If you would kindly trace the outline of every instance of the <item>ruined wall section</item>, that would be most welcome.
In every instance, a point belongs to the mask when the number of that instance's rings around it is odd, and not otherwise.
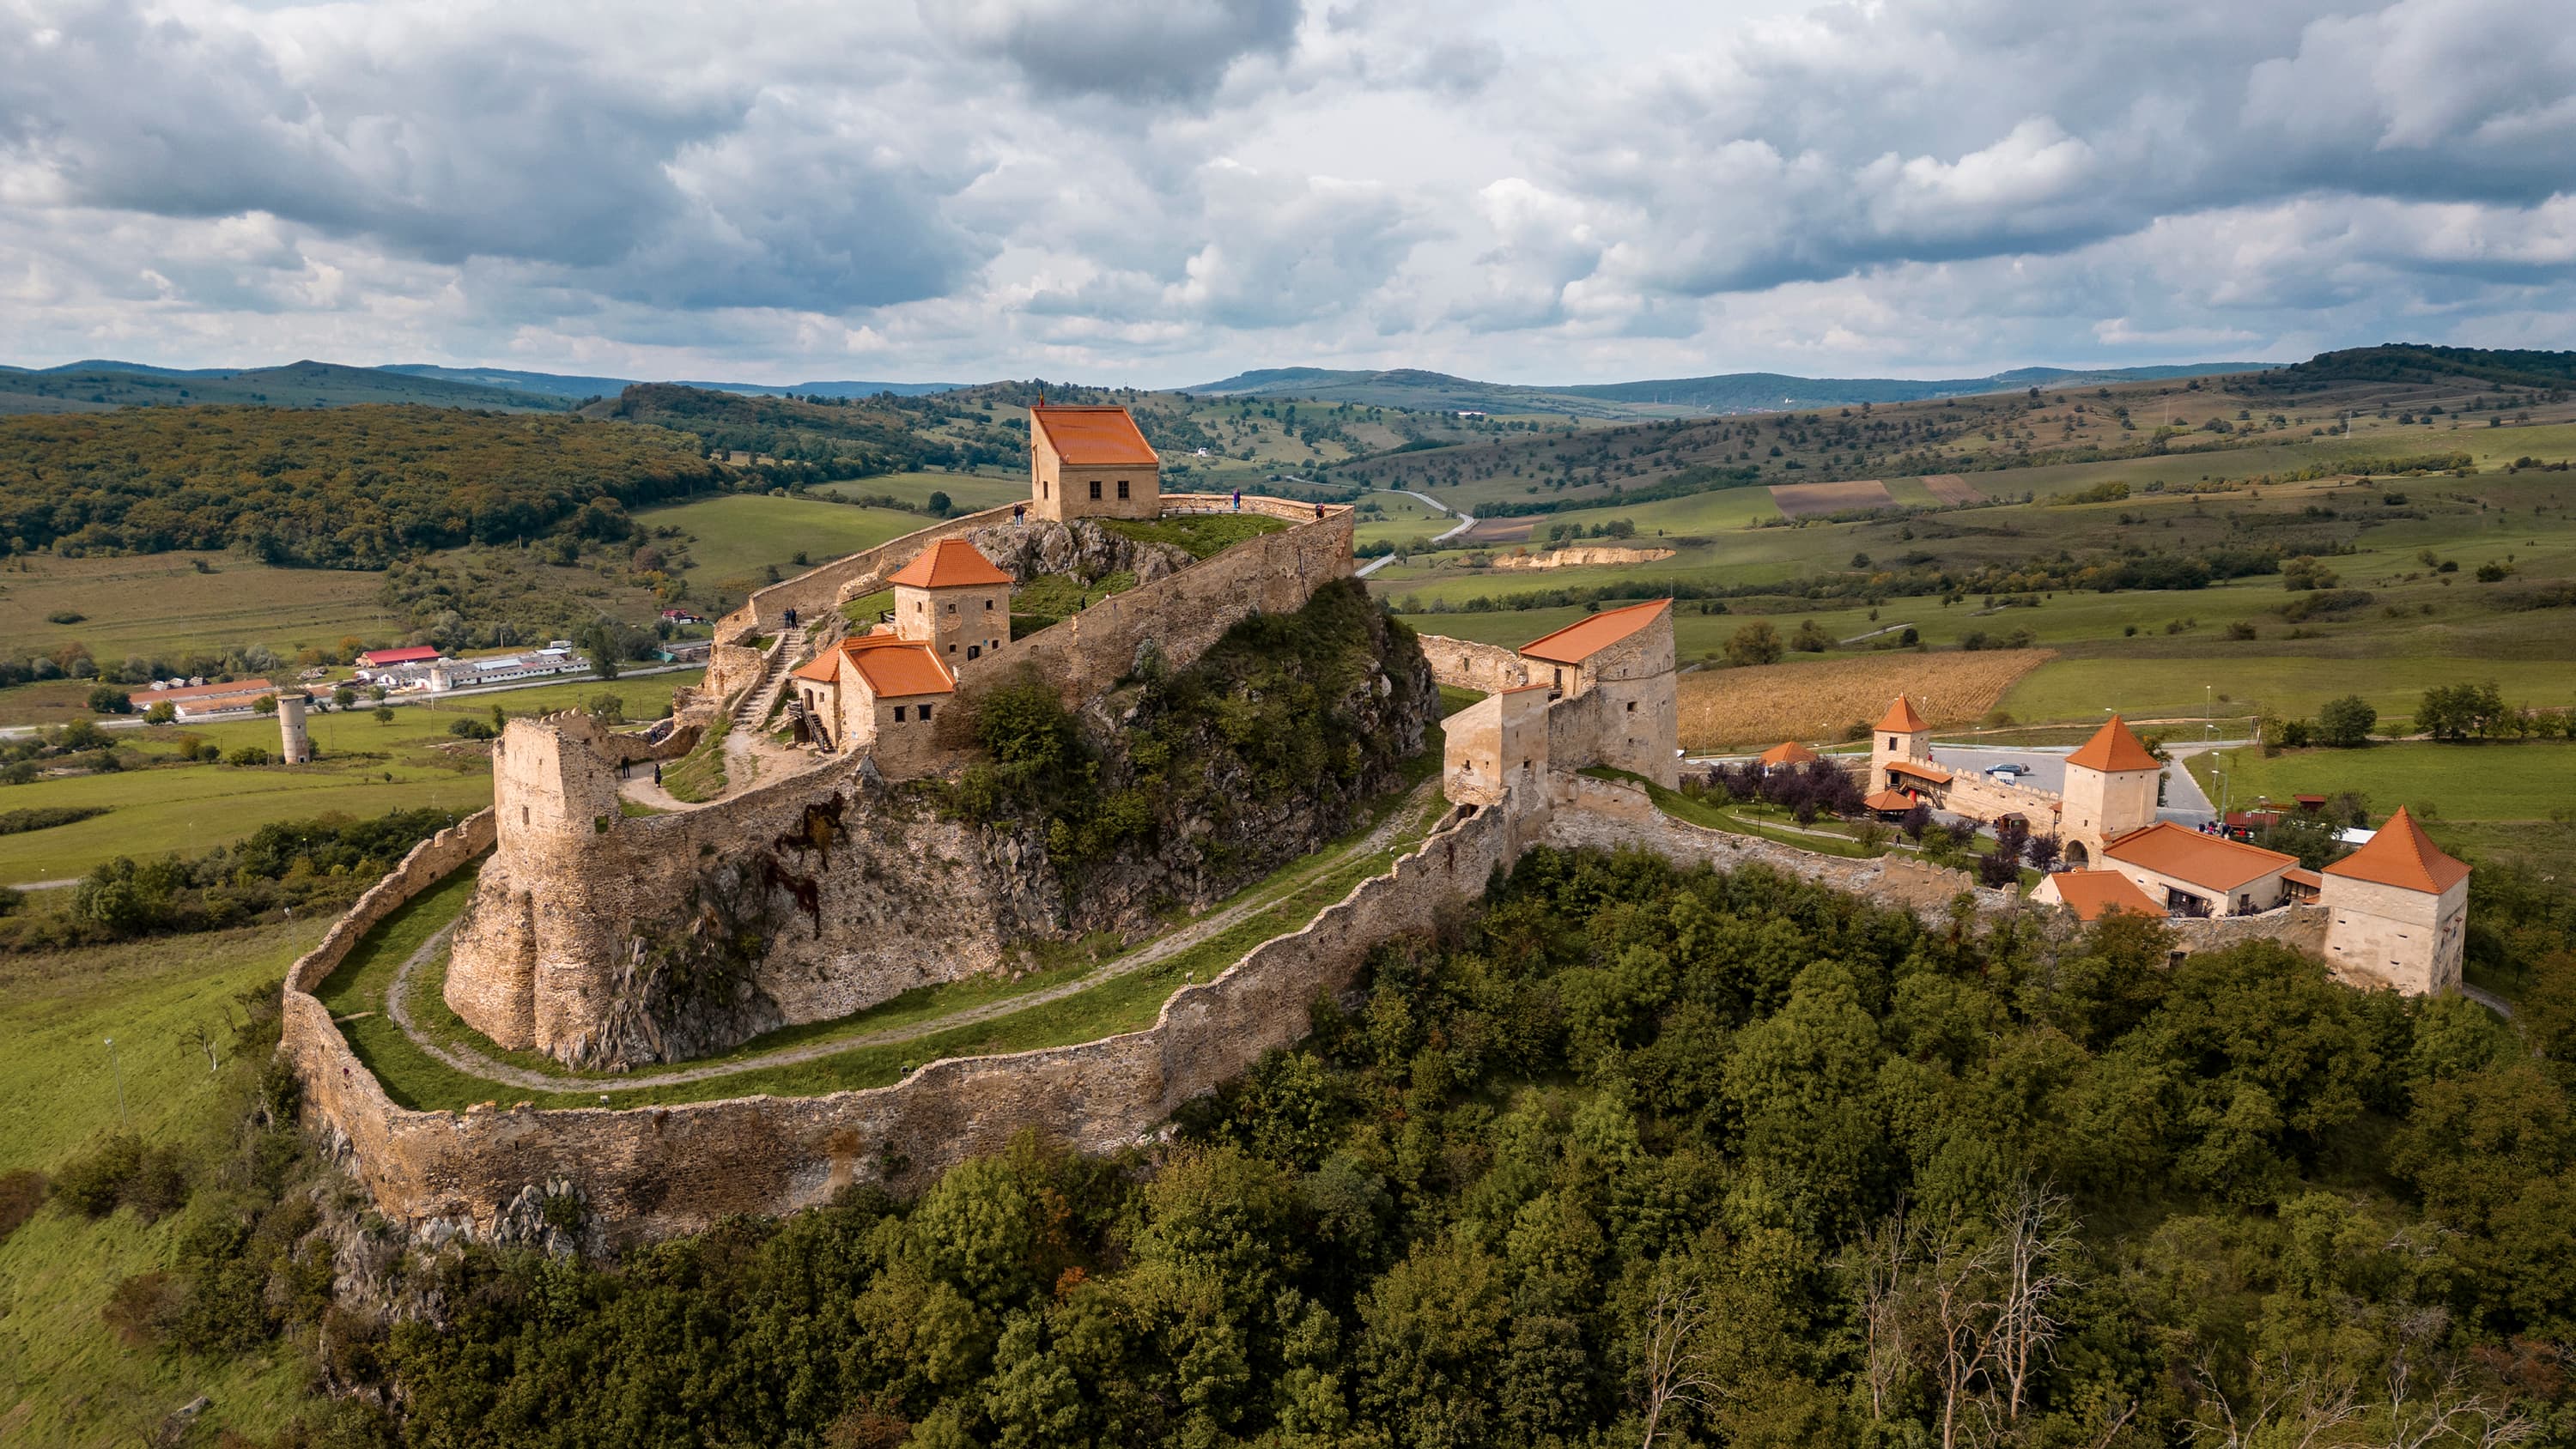
[[[505,1208],[530,1187],[566,1181],[615,1243],[699,1230],[730,1213],[776,1214],[822,1203],[852,1182],[913,1190],[949,1167],[1032,1129],[1086,1151],[1106,1152],[1140,1140],[1183,1102],[1241,1073],[1266,1052],[1304,1038],[1315,1001],[1346,991],[1375,945],[1422,928],[1445,909],[1481,897],[1490,874],[1516,854],[1511,811],[1458,812],[1385,875],[1370,878],[1300,931],[1261,944],[1212,982],[1180,989],[1151,1028],[1081,1045],[934,1063],[885,1088],[796,1099],[756,1097],[665,1108],[422,1112],[393,1105],[297,978],[288,986],[285,1048],[306,1085],[309,1116],[331,1132],[385,1213],[412,1228],[489,1233]]]
[[[1419,636],[1423,654],[1431,664],[1436,681],[1443,686],[1495,694],[1530,683],[1529,664],[1514,651],[1505,647],[1428,634]]]
[[[1052,933],[1062,891],[1035,842],[940,816],[928,800],[884,781],[866,756],[851,756],[755,789],[717,808],[633,818],[574,810],[558,828],[508,821],[453,942],[446,998],[462,1018],[505,1048],[543,1051],[576,1065],[613,1066],[705,1055],[783,1025],[847,1015],[912,988],[997,969],[1009,942]],[[549,730],[515,720],[495,763],[513,776],[547,768]],[[512,809],[526,788],[514,782],[500,797]]]

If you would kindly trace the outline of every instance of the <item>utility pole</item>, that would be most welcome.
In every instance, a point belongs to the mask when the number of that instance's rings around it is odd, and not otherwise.
[[[110,1051],[112,1072],[115,1079],[121,1126],[131,1127],[121,1077],[121,1065],[113,1038],[104,1038],[104,1043]]]

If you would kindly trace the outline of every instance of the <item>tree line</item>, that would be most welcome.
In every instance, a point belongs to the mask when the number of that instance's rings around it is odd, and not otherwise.
[[[627,537],[626,508],[723,486],[726,474],[683,433],[557,417],[476,413],[418,406],[368,406],[329,410],[245,408],[152,409],[0,419],[0,552],[149,553],[181,549],[238,550],[265,563],[374,569],[418,551],[476,543],[511,543],[561,532],[596,539]]]

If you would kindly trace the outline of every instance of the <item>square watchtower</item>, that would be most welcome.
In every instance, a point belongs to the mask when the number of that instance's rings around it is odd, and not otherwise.
[[[1038,517],[1059,522],[1081,516],[1150,520],[1160,516],[1159,457],[1141,434],[1127,408],[1111,405],[1067,406],[1041,404],[1030,408],[1031,510]]]

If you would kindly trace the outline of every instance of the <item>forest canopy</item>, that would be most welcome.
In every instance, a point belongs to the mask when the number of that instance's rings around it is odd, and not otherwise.
[[[479,543],[508,543],[564,531],[617,539],[630,532],[625,509],[722,486],[726,474],[683,432],[558,417],[473,412],[409,405],[317,410],[214,407],[0,418],[0,553],[52,548],[63,554],[238,549],[268,564],[377,569],[416,551]]]
[[[2071,939],[2019,924],[1934,923],[1760,871],[1682,870],[1657,857],[1538,850],[1444,933],[1380,948],[1355,998],[1317,1005],[1314,1037],[1184,1111],[1170,1140],[1098,1160],[1035,1142],[954,1168],[909,1204],[856,1190],[826,1209],[642,1248],[617,1264],[480,1247],[390,1265],[382,1289],[434,1312],[333,1307],[322,1350],[340,1399],[319,1442],[419,1445],[1218,1446],[2079,1446],[2565,1443],[2576,1413],[2563,1347],[2576,1332],[2576,1012],[2539,1013],[2517,1033],[2458,997],[2410,1000],[2338,986],[2320,963],[2268,941],[2173,960],[2162,923],[2122,915]],[[156,1329],[174,1346],[213,1347],[199,1307],[232,1305],[238,1352],[303,1316],[287,1244],[311,1227],[309,1195],[292,1194],[184,1269]],[[575,1231],[585,1210],[572,1196],[547,1200],[545,1222]]]

